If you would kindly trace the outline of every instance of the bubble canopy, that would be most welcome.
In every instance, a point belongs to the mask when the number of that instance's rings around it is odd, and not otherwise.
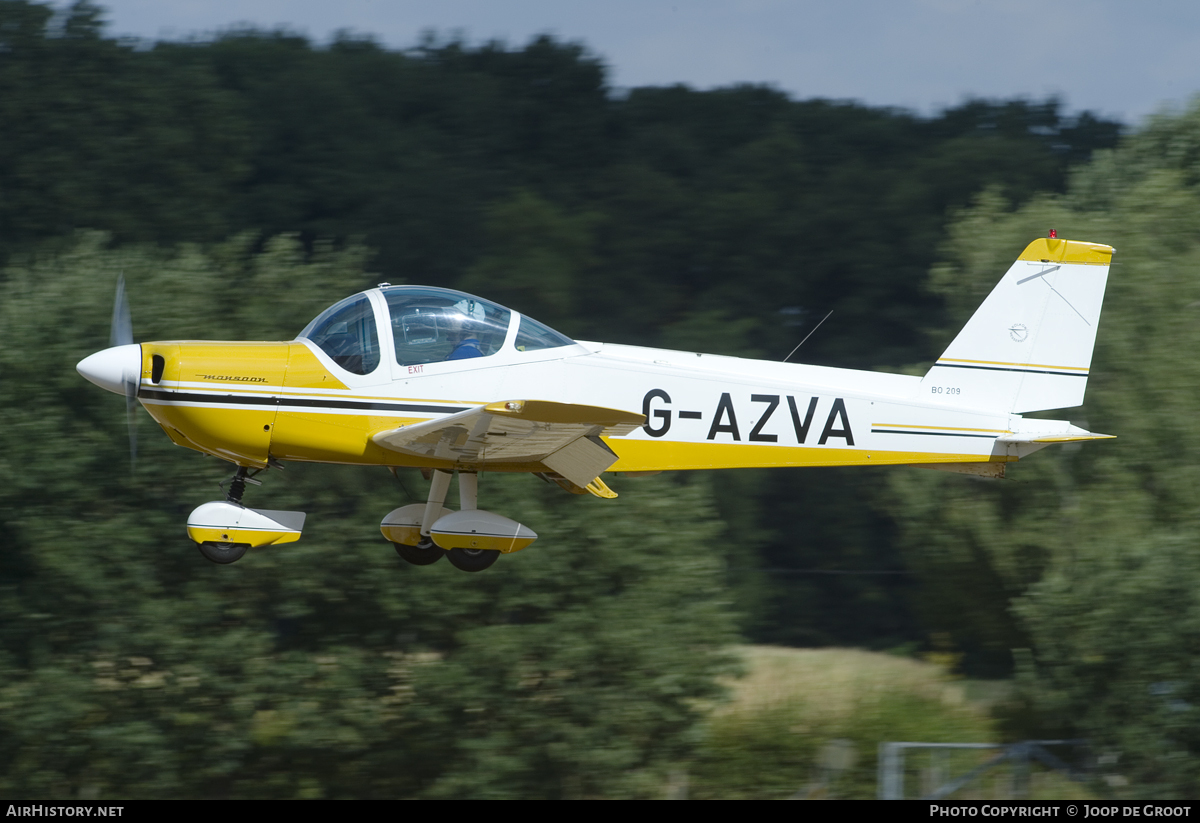
[[[509,347],[516,352],[528,352],[573,345],[574,341],[538,322],[497,304],[462,292],[434,287],[406,286],[385,286],[377,290],[387,311],[382,312],[366,292],[346,298],[320,314],[297,336],[313,342],[344,370],[359,375],[371,374],[380,366],[387,335],[381,335],[378,324],[386,322],[391,333],[395,362],[401,366],[489,357]],[[509,332],[516,323],[515,335]]]

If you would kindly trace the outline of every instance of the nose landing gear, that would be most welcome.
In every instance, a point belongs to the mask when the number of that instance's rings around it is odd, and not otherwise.
[[[196,544],[200,553],[207,559],[216,564],[227,565],[235,562],[245,555],[246,551],[250,548],[249,544],[243,543],[217,542],[208,541]]]
[[[246,484],[250,483],[257,486],[261,486],[263,482],[254,478],[262,469],[250,474],[247,468],[239,466],[233,477],[219,485],[224,488],[226,482],[230,485],[225,497],[228,502],[240,505],[245,491]]]
[[[239,467],[234,477],[228,481],[229,487],[225,501],[213,501],[201,505],[189,515],[187,527],[188,534],[204,557],[212,562],[223,565],[236,562],[251,548],[294,542],[300,538],[306,514],[302,512],[259,510],[244,507],[241,502],[247,483],[262,485],[243,467]]]

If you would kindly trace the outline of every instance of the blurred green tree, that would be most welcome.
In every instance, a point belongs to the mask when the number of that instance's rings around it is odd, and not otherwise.
[[[220,238],[234,229],[224,206],[230,190],[249,172],[247,135],[240,101],[219,86],[207,66],[194,66],[179,71],[157,53],[137,51],[132,45],[103,37],[99,8],[87,2],[75,2],[56,19],[52,7],[16,0],[0,0],[0,169],[0,257],[20,247],[21,243],[65,234],[77,228],[103,228],[122,240],[187,241]]]
[[[1015,733],[1087,736],[1101,757],[1108,790],[1129,797],[1191,797],[1200,789],[1200,671],[1197,667],[1200,573],[1194,550],[1200,513],[1200,437],[1189,424],[1200,395],[1200,367],[1193,353],[1200,345],[1200,191],[1195,159],[1200,156],[1200,104],[1184,112],[1158,117],[1118,148],[1076,172],[1066,195],[1039,197],[1013,213],[997,194],[986,195],[958,217],[945,248],[946,263],[934,271],[933,285],[947,296],[952,313],[964,315],[1028,238],[1054,226],[1062,237],[1109,243],[1116,249],[1084,408],[1049,413],[1119,437],[1116,441],[1046,451],[1013,468],[1014,483],[978,483],[960,478],[896,474],[892,492],[907,559],[921,574],[920,607],[927,623],[951,633],[961,648],[983,648],[1000,656],[1021,647],[1022,706],[1009,717]]]
[[[459,285],[467,291],[483,294],[551,325],[570,322],[581,313],[577,293],[595,265],[593,227],[595,215],[570,216],[562,214],[555,206],[532,192],[518,190],[510,200],[493,203],[488,209],[484,223],[488,250],[461,278]]]
[[[733,669],[724,649],[735,639],[709,492],[704,482],[641,481],[615,502],[570,496],[529,476],[486,475],[481,483],[489,506],[536,524],[542,540],[480,575],[465,575],[446,565],[418,569],[402,563],[377,531],[377,521],[421,486],[419,472],[402,472],[399,483],[359,468],[295,465],[251,494],[253,505],[311,512],[304,540],[285,550],[255,552],[236,566],[213,566],[190,546],[182,528],[188,510],[217,492],[228,464],[175,449],[139,412],[142,432],[136,469],[129,470],[122,400],[85,384],[73,363],[107,343],[111,293],[119,273],[127,278],[138,339],[193,337],[289,339],[328,303],[370,281],[360,248],[305,250],[296,238],[241,238],[216,246],[111,248],[107,236],[90,232],[13,259],[0,280],[0,459],[0,745],[0,792],[14,797],[502,797],[659,796],[669,767],[690,752],[703,707],[722,695],[716,677]]]
[[[939,351],[934,335],[947,327],[943,294],[926,288],[948,214],[991,185],[1009,209],[1065,185],[1069,167],[1116,143],[1121,124],[1064,110],[1059,102],[971,100],[933,116],[831,101],[792,99],[776,89],[746,85],[703,91],[680,86],[614,91],[602,61],[581,45],[539,36],[521,47],[429,37],[408,51],[389,51],[370,38],[344,36],[323,47],[293,33],[235,29],[208,39],[134,44],[105,35],[102,10],[86,2],[61,10],[24,0],[0,0],[0,260],[83,226],[108,232],[115,244],[199,242],[292,235],[301,239],[299,258],[365,245],[382,280],[466,288],[505,302],[576,338],[783,358],[832,309],[834,314],[792,359],[845,368],[918,369]],[[908,604],[909,577],[896,542],[885,474],[867,471],[799,471],[719,476],[714,497],[728,526],[722,540],[753,639],[770,642],[899,645],[924,640],[926,631]],[[260,288],[239,262],[241,245],[218,273],[180,274],[170,287],[225,301],[221,336],[243,337],[257,307],[296,292]],[[185,299],[164,307],[165,335],[196,325]]]

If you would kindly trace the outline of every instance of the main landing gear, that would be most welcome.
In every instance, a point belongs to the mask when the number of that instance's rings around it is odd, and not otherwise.
[[[252,473],[244,467],[239,467],[233,478],[227,481],[229,486],[225,500],[206,503],[194,510],[189,517],[187,529],[189,535],[205,558],[215,563],[225,565],[241,559],[250,548],[293,542],[300,538],[306,513],[297,512],[249,509],[243,506],[241,501],[247,483],[261,486],[261,481],[253,478],[261,469]]]
[[[447,552],[434,544],[430,538],[422,537],[416,545],[409,545],[394,542],[393,546],[400,557],[411,564],[421,566],[429,565],[438,561]]]
[[[444,554],[452,565],[462,571],[474,572],[483,570],[495,563],[500,554],[518,551],[533,542],[537,536],[532,530],[505,517],[477,509],[478,475],[473,472],[459,472],[460,511],[454,512],[444,506],[452,474],[449,470],[433,470],[428,501],[424,504],[411,504],[390,512],[381,523],[381,531],[386,538],[393,543],[400,557],[416,566],[433,564]]]
[[[480,571],[490,567],[498,558],[500,554],[499,550],[471,549],[457,547],[451,549],[446,552],[449,562],[458,569],[462,571],[473,572]]]

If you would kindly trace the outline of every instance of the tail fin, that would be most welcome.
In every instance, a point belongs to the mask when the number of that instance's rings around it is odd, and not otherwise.
[[[1015,413],[1078,406],[1083,400],[1113,247],[1093,243],[1043,238],[1031,242],[921,382],[922,400]]]

